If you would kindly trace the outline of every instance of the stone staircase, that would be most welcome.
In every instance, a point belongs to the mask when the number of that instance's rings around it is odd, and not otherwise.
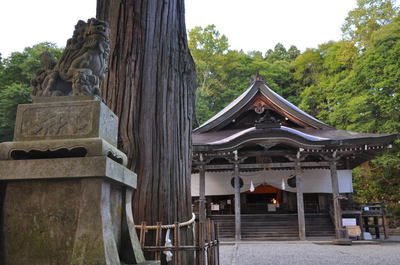
[[[310,238],[315,237],[332,237],[332,239],[335,235],[335,228],[333,223],[329,214],[317,214],[313,213],[315,214],[306,214],[305,218],[306,224],[306,237]]]
[[[281,240],[285,241],[292,240],[298,240],[298,227],[297,214],[249,214],[247,215],[242,215],[242,240]],[[334,236],[334,228],[329,216],[326,214],[306,214],[306,237],[330,237]],[[233,240],[235,233],[235,226],[234,215],[215,215],[210,217],[217,223],[219,230],[219,236],[220,240]]]

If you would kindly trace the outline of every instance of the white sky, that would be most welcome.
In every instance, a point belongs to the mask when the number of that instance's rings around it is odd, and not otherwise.
[[[188,29],[198,26],[204,27],[210,24],[215,24],[218,30],[227,36],[232,49],[241,49],[245,51],[258,50],[264,52],[274,47],[277,42],[283,43],[287,48],[291,45],[295,45],[302,50],[309,47],[315,47],[330,40],[339,40],[341,36],[341,27],[348,12],[356,6],[356,0],[204,0],[186,0],[186,20]],[[75,23],[80,19],[84,20],[95,16],[95,10],[96,0],[0,0],[0,52],[5,57],[14,51],[22,51],[24,47],[31,46],[40,42],[47,41],[54,42],[61,47],[65,46],[66,40],[71,37]]]

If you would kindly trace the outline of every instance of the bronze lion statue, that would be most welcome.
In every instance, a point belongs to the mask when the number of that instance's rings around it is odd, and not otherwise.
[[[100,88],[100,82],[104,77],[107,71],[108,56],[110,47],[109,28],[106,22],[91,17],[87,22],[80,20],[76,25],[72,38],[69,39],[59,61],[57,63],[50,53],[46,52],[41,55],[41,64],[44,69],[38,73],[36,77],[31,80],[31,96],[57,96],[84,95],[101,97]]]

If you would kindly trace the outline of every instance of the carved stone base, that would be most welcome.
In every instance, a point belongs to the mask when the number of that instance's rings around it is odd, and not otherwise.
[[[132,193],[137,183],[136,174],[125,167],[127,163],[127,156],[117,149],[118,117],[102,102],[86,96],[59,97],[34,98],[34,104],[19,105],[13,142],[0,143],[0,264],[15,265],[90,265],[159,264],[159,261],[146,261],[137,238],[132,215]]]
[[[134,228],[131,203],[133,187],[136,187],[136,176],[126,168],[106,157],[91,157],[89,158],[45,159],[18,161],[0,161],[0,167],[5,168],[0,175],[0,188],[2,192],[0,200],[0,219],[3,223],[0,239],[0,264],[15,265],[27,264],[38,265],[70,264],[89,265],[118,265],[122,262],[128,264],[145,262]],[[46,179],[39,177],[46,174]],[[68,178],[68,174],[76,175]],[[48,169],[43,168],[47,163]],[[13,172],[11,168],[18,168]],[[7,163],[10,167],[4,167]],[[81,177],[77,176],[80,171]]]
[[[29,141],[70,139],[89,138],[102,138],[112,145],[117,146],[118,128],[118,118],[105,104],[97,100],[83,100],[79,101],[68,101],[27,104],[18,104],[16,123],[14,134],[14,141]],[[58,97],[67,99],[68,97]]]

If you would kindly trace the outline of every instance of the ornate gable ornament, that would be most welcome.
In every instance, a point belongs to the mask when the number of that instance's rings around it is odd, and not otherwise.
[[[280,128],[281,126],[280,122],[273,116],[271,114],[269,110],[266,110],[264,115],[260,118],[255,121],[255,128],[258,129],[267,129],[276,128]]]
[[[255,101],[253,105],[254,110],[257,114],[261,114],[264,113],[265,109],[267,108],[267,104],[263,101],[259,99],[257,101],[256,99],[256,103]]]

